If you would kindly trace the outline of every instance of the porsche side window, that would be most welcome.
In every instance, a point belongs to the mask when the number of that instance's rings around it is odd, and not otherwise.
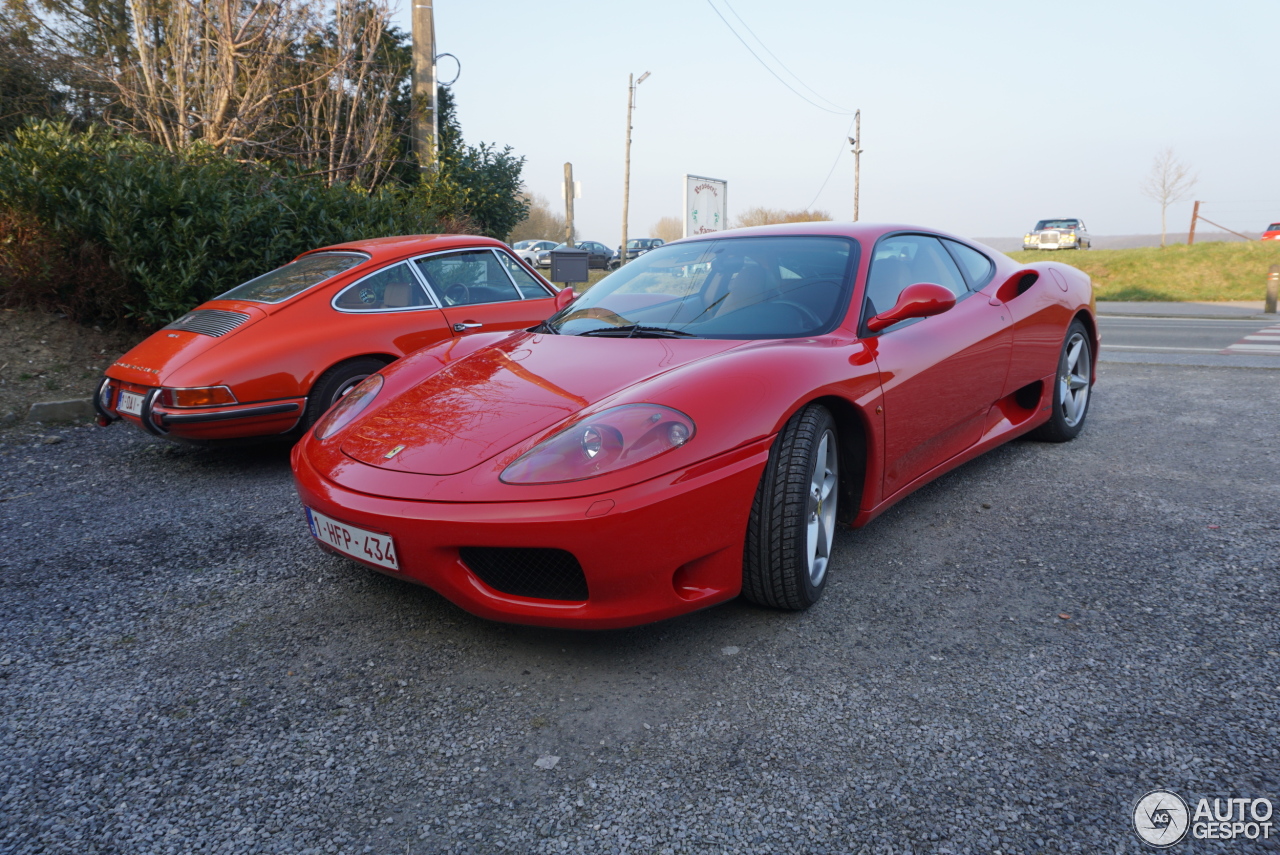
[[[471,305],[520,300],[521,296],[492,251],[485,249],[425,257],[417,260],[418,269],[444,301],[446,306]]]
[[[433,305],[407,263],[401,262],[362,279],[343,290],[334,301],[335,308],[348,312],[388,311],[428,307]]]
[[[971,289],[976,291],[984,287],[991,278],[994,272],[994,266],[990,259],[981,253],[967,246],[954,241],[944,240],[944,244],[950,251],[966,274]]]
[[[545,287],[541,285],[533,275],[529,273],[516,261],[501,251],[496,253],[500,261],[514,281],[523,299],[536,299],[548,297],[550,294]]]

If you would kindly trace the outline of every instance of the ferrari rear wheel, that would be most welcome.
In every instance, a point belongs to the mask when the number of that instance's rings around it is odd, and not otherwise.
[[[783,609],[804,610],[818,601],[826,584],[835,530],[840,468],[835,421],[827,409],[817,404],[805,407],[789,419],[774,444],[751,508],[744,554],[743,595],[757,604]]]
[[[368,376],[378,371],[386,365],[384,361],[375,357],[359,357],[339,364],[329,369],[317,379],[308,398],[301,430],[308,429],[331,407]]]
[[[1072,440],[1082,430],[1087,415],[1090,397],[1093,362],[1092,343],[1087,330],[1081,321],[1075,319],[1069,327],[1060,357],[1057,375],[1055,379],[1051,419],[1032,433],[1034,439],[1051,442],[1064,442]]]

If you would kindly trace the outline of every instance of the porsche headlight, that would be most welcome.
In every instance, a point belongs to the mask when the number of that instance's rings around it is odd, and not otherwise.
[[[351,423],[371,402],[383,385],[383,377],[379,374],[371,374],[348,393],[335,405],[328,410],[315,425],[314,434],[317,439],[325,440]]]
[[[502,472],[500,478],[504,483],[524,485],[557,483],[581,480],[609,473],[645,461],[682,446],[692,439],[696,430],[694,423],[687,415],[668,407],[652,404],[631,404],[610,408],[567,427],[519,457]]]

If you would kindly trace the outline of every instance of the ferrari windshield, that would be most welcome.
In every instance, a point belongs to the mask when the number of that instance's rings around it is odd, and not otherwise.
[[[221,295],[216,299],[231,300],[242,300],[269,303],[279,303],[317,284],[341,273],[367,260],[368,256],[360,253],[344,252],[320,252],[306,255],[290,263],[242,284]]]
[[[1043,220],[1038,222],[1034,230],[1039,231],[1047,229],[1074,229],[1079,227],[1079,221],[1075,219],[1059,219],[1055,220]]]
[[[850,301],[849,286],[858,261],[858,244],[848,238],[820,236],[769,236],[714,239],[664,245],[651,250],[604,279],[545,323],[553,331],[568,335],[681,336],[734,339],[790,338],[821,334],[835,327],[843,318]]]

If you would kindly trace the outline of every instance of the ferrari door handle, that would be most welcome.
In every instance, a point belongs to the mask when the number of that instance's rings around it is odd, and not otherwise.
[[[460,333],[472,329],[478,328],[484,325],[480,323],[468,323],[461,322],[453,324],[453,330]]]

